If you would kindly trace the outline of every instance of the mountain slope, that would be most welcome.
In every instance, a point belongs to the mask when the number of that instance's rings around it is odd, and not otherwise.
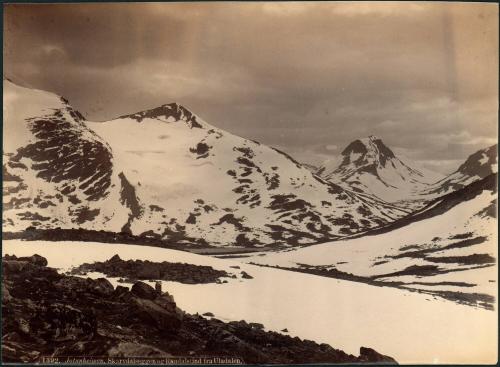
[[[201,232],[207,244],[250,246],[265,244],[278,246],[307,244],[324,238],[342,236],[382,224],[406,214],[402,210],[376,200],[362,197],[315,176],[285,153],[250,140],[238,137],[210,125],[178,104],[169,104],[104,123],[87,123],[90,127],[106,140],[113,149],[115,169],[124,173],[134,190],[139,208],[129,227],[132,233],[167,237],[181,234],[190,238],[198,238]]]
[[[4,135],[3,168],[3,231],[20,231],[28,226],[51,227],[65,226],[71,223],[78,226],[90,223],[105,223],[108,228],[118,228],[118,224],[122,220],[119,206],[114,208],[105,202],[117,203],[116,179],[113,175],[112,153],[107,143],[85,125],[83,116],[69,105],[66,100],[47,92],[20,87],[4,79]]]
[[[421,193],[423,196],[434,197],[458,190],[473,182],[480,180],[492,174],[497,173],[498,169],[497,156],[498,158],[498,149],[497,144],[478,151],[470,155],[467,159],[456,171],[444,178],[434,183]]]
[[[3,159],[4,185],[3,229],[7,232],[17,232],[33,226],[37,228],[77,228],[130,233],[137,236],[159,238],[175,243],[222,246],[279,246],[302,245],[352,234],[390,222],[407,214],[405,210],[364,195],[360,195],[317,177],[285,153],[252,141],[235,136],[208,124],[182,106],[173,103],[101,123],[88,122],[63,99],[51,93],[20,87],[4,79],[4,129],[6,140]]]
[[[340,185],[345,188],[349,188],[357,192],[375,196],[387,202],[398,202],[404,200],[410,200],[416,196],[431,183],[436,180],[436,176],[427,174],[411,167],[400,159],[378,138],[374,136],[356,140],[349,144],[342,153],[342,161],[336,169],[323,172],[322,177]]]
[[[458,302],[481,307],[491,308],[497,295],[497,271],[495,266],[498,257],[497,240],[497,175],[493,174],[460,190],[437,199],[419,212],[392,224],[385,229],[372,231],[368,236],[327,243],[293,251],[270,254],[256,254],[244,260],[248,262],[284,267],[325,276],[337,277],[382,286],[390,286],[423,292]]]

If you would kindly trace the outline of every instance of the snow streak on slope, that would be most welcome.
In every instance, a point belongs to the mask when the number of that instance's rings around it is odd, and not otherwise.
[[[270,254],[255,254],[244,259],[247,262],[290,268],[322,275],[354,280],[372,284],[393,286],[422,291],[466,304],[489,308],[493,307],[497,294],[497,272],[496,263],[498,256],[497,243],[498,239],[496,213],[496,178],[492,176],[482,185],[472,184],[471,192],[460,192],[443,197],[415,216],[415,220],[408,220],[405,226],[383,233],[347,240],[327,243],[297,250]]]
[[[94,243],[80,243],[4,241],[3,254],[26,256],[38,253],[48,259],[48,265],[65,270],[85,262],[104,261],[118,253],[123,260],[134,259],[155,261],[184,262],[197,265],[206,265],[233,273],[237,265],[254,279],[229,279],[228,284],[202,284],[192,285],[163,281],[163,289],[173,295],[179,307],[191,313],[213,312],[216,318],[224,320],[242,320],[261,323],[271,330],[278,331],[287,328],[292,336],[328,343],[349,353],[356,353],[361,345],[368,345],[386,354],[392,355],[400,363],[495,363],[497,355],[497,314],[486,310],[473,308],[442,300],[430,300],[429,296],[392,288],[383,288],[347,281],[260,267],[172,250],[141,246]],[[110,279],[116,286],[118,279]]]

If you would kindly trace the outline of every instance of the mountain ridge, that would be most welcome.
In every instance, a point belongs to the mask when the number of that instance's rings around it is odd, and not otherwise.
[[[3,231],[14,232],[33,227],[43,230],[54,228],[68,229],[105,230],[199,246],[277,247],[306,245],[326,238],[333,239],[378,226],[405,215],[407,211],[358,194],[315,176],[289,155],[274,148],[236,136],[210,125],[184,107],[174,103],[131,114],[106,122],[91,122],[72,110],[66,100],[51,93],[22,88],[4,80],[5,125],[13,136],[25,128],[23,139],[13,140],[4,152],[3,163],[5,177],[12,178],[4,189],[4,204],[8,204],[3,219]],[[89,201],[87,184],[104,185]],[[30,152],[16,161],[20,151]],[[37,163],[40,159],[53,164]],[[30,108],[21,110],[27,104]]]
[[[152,118],[167,122],[172,122],[181,120],[186,122],[190,128],[202,128],[202,125],[197,121],[197,116],[188,109],[182,105],[181,105],[176,102],[171,102],[157,107],[145,110],[139,111],[135,113],[120,116],[115,119],[122,119],[131,118],[136,120],[140,122],[147,118]]]
[[[497,150],[496,145],[478,151],[470,155],[460,166],[457,170],[446,176],[436,175],[432,172],[415,168],[400,158],[376,136],[370,135],[369,137],[353,140],[342,152],[342,159],[336,167],[328,171],[323,167],[317,171],[322,177],[341,186],[346,189],[351,189],[358,193],[364,193],[412,210],[417,210],[430,200],[450,192],[458,190],[475,181],[483,178],[496,171],[497,161]]]

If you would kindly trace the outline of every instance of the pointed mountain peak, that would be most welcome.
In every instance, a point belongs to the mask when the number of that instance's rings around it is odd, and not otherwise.
[[[183,106],[175,102],[167,104],[164,104],[158,107],[134,113],[134,114],[125,115],[118,117],[121,119],[128,118],[133,119],[140,122],[145,119],[155,119],[166,122],[184,121],[190,128],[201,128],[203,127],[197,119],[196,115],[189,110]]]
[[[355,140],[348,145],[342,152],[343,160],[340,166],[341,167],[353,164],[360,166],[360,165],[375,164],[385,166],[386,162],[391,159],[396,158],[393,152],[385,145],[381,139],[373,135],[368,136],[370,137]]]

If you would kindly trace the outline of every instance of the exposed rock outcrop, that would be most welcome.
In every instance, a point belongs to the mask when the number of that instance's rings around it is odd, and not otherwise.
[[[117,255],[114,256],[105,262],[85,263],[74,269],[71,273],[79,275],[89,272],[98,272],[106,274],[107,276],[125,278],[130,281],[141,280],[159,280],[174,281],[189,284],[218,283],[222,282],[220,278],[230,277],[230,274],[225,271],[215,269],[209,266],[205,266],[182,263],[161,262],[157,262],[137,260],[123,260]]]

